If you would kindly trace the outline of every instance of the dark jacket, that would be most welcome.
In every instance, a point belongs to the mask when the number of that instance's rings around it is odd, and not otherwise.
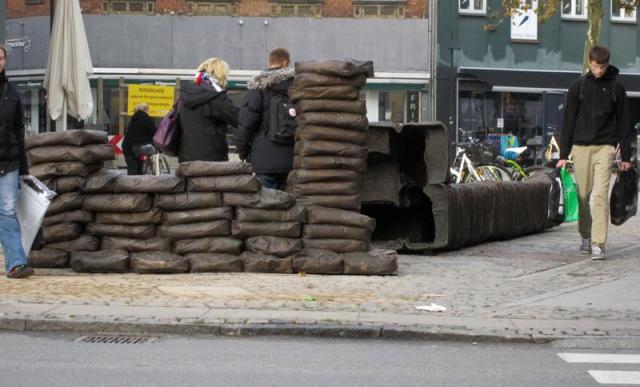
[[[136,111],[132,117],[124,137],[123,144],[123,151],[126,153],[131,153],[133,146],[153,143],[153,137],[156,131],[155,123],[147,113],[143,111]]]
[[[25,132],[23,122],[23,110],[19,95],[15,89],[10,85],[4,71],[0,75],[0,96],[7,88],[0,106],[0,176],[19,168],[20,175],[24,175],[28,174],[28,166],[24,142]]]
[[[241,158],[244,159],[248,158],[255,172],[260,174],[279,173],[287,173],[292,169],[293,161],[293,145],[278,144],[271,141],[266,135],[266,130],[270,117],[270,99],[277,94],[286,95],[293,79],[294,71],[286,68],[278,68],[265,71],[253,78],[248,84],[248,91],[240,110],[238,125],[234,138],[236,147]]]
[[[200,85],[190,82],[181,88],[181,100],[179,108],[179,119],[181,134],[178,153],[179,162],[188,161],[228,161],[228,147],[226,136],[229,125],[236,127],[238,119],[238,109],[228,97],[225,90],[217,91],[210,83],[205,82]]]
[[[569,89],[565,110],[563,128],[561,132],[560,153],[560,159],[567,159],[574,145],[611,145],[615,146],[620,142],[622,161],[630,161],[630,146],[634,131],[631,126],[628,102],[625,89],[620,82],[616,80],[620,71],[615,67],[610,65],[605,73],[601,78],[597,78],[590,72],[572,83]]]

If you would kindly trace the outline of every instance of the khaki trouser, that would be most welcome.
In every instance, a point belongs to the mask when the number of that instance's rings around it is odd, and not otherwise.
[[[592,243],[601,247],[605,245],[607,238],[609,219],[609,188],[612,175],[612,167],[615,156],[615,147],[608,145],[592,145],[586,146],[574,145],[572,151],[576,181],[578,186],[578,190],[580,210],[579,231],[583,238],[592,238]]]

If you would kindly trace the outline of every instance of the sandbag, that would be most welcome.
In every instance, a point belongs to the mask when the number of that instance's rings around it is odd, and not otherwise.
[[[253,173],[251,164],[243,162],[220,162],[198,161],[181,162],[176,171],[176,176],[189,177],[219,176],[234,175],[250,175]]]
[[[100,249],[100,239],[92,236],[86,235],[82,235],[74,240],[70,241],[58,242],[46,245],[45,247],[48,248],[62,250],[70,252],[81,251],[96,251]]]
[[[89,252],[75,252],[71,254],[71,267],[75,272],[88,273],[122,273],[126,272],[129,266],[129,253],[124,250],[101,250],[103,251]]]
[[[356,88],[361,88],[366,84],[367,76],[366,74],[361,74],[349,77],[344,77],[332,75],[327,75],[316,73],[301,73],[296,75],[293,82],[293,86],[298,88],[311,87],[340,86],[352,86]]]
[[[222,206],[222,195],[219,193],[196,193],[189,192],[170,195],[157,195],[155,206],[161,210],[170,211],[178,211],[202,209]]]
[[[297,222],[265,222],[257,223],[241,222],[233,221],[231,228],[231,232],[234,237],[240,238],[244,238],[256,236],[270,236],[288,238],[299,238],[301,231],[301,224]]]
[[[226,254],[239,255],[243,250],[243,241],[234,238],[225,237],[221,238],[203,238],[179,240],[175,242],[174,247],[175,253],[183,255],[193,253],[209,253]]]
[[[42,240],[45,244],[59,242],[68,241],[76,239],[81,235],[83,230],[83,226],[79,224],[71,223],[61,223],[59,224],[51,225],[42,227]]]
[[[303,239],[303,244],[304,248],[309,248],[333,251],[339,253],[362,252],[369,251],[370,245],[368,242],[362,241],[343,239]]]
[[[65,212],[73,211],[81,209],[83,204],[83,197],[80,193],[76,192],[69,192],[56,196],[47,209],[46,216],[49,216],[59,214]]]
[[[267,255],[271,255],[284,258],[292,255],[302,250],[302,241],[299,239],[264,236],[250,237],[245,241],[245,245],[248,251],[255,253],[259,253]]]
[[[54,215],[48,216],[43,219],[42,226],[48,226],[56,224],[65,223],[72,223],[85,224],[93,222],[94,218],[93,213],[87,211],[81,210],[70,211],[61,213]]]
[[[294,147],[294,154],[300,156],[336,156],[363,159],[367,159],[367,150],[364,146],[348,143],[329,141],[320,141],[310,140],[308,141],[297,141]]]
[[[148,194],[96,194],[84,196],[83,207],[86,210],[97,212],[110,212],[114,213],[129,212],[142,212],[150,210],[153,202],[152,197]]]
[[[27,154],[30,165],[36,165],[46,163],[69,162],[81,162],[87,164],[93,164],[116,159],[112,144],[100,144],[98,145],[72,146],[61,146],[39,147],[33,148],[27,151]]]
[[[29,168],[29,173],[40,180],[50,179],[56,177],[75,176],[86,177],[102,168],[102,164],[85,164],[81,162],[64,162],[60,163],[52,163],[40,164]]]
[[[131,254],[130,266],[132,271],[139,274],[156,274],[179,273],[183,273],[189,271],[189,260],[185,257],[165,252],[156,251],[154,252],[136,252]]]
[[[351,130],[366,131],[368,130],[369,123],[365,115],[358,114],[337,112],[333,113],[327,112],[307,112],[299,115],[296,120],[300,126],[324,126],[342,128]]]
[[[106,236],[102,238],[102,248],[106,250],[111,249],[120,249],[132,252],[155,251],[171,251],[171,241],[167,239],[163,238],[138,239],[110,237]]]
[[[71,192],[77,192],[81,191],[84,187],[86,180],[85,178],[78,176],[67,176],[65,177],[53,178],[44,180],[43,183],[51,190],[59,194]]]
[[[161,223],[162,212],[155,208],[151,208],[150,210],[142,212],[124,213],[97,213],[95,223],[102,224],[138,225],[152,225]]]
[[[366,100],[362,99],[354,100],[343,100],[321,99],[308,99],[298,101],[295,106],[298,113],[317,112],[338,112],[351,113],[363,115],[366,115],[367,111],[366,106]]]
[[[62,268],[67,266],[69,259],[69,253],[65,251],[56,249],[44,248],[40,250],[31,250],[28,259],[30,266],[34,268]]]
[[[252,175],[231,175],[227,176],[222,176],[194,177],[188,179],[187,187],[187,191],[192,192],[230,192],[253,193],[258,192],[261,187],[260,183],[256,177]]]
[[[313,73],[324,74],[333,76],[348,77],[353,77],[362,74],[366,75],[368,77],[374,77],[374,69],[372,61],[368,61],[350,60],[352,61],[337,60],[331,59],[333,60],[317,60],[299,61],[295,63],[295,70],[296,74],[303,73]]]
[[[398,268],[397,261],[397,253],[393,250],[381,250],[377,249],[366,253],[357,253],[341,254],[344,262],[344,274],[353,275],[391,275],[396,273]]]
[[[40,133],[25,138],[25,148],[29,150],[36,147],[44,147],[60,145],[64,145],[81,146],[95,144],[108,144],[108,133],[101,130],[67,130],[69,131]]]
[[[89,176],[86,180],[83,190],[86,193],[90,193],[109,192],[112,184],[114,180],[121,176],[126,176],[126,171],[117,169],[106,169],[104,168]]]
[[[358,172],[363,174],[366,172],[367,164],[367,160],[363,159],[343,157],[325,156],[295,156],[293,162],[293,169],[300,169],[312,170],[321,169],[344,169]]]
[[[231,234],[230,229],[230,222],[227,220],[219,220],[217,221],[185,224],[169,225],[164,225],[159,227],[158,232],[159,236],[176,240],[179,239],[200,238],[222,236],[227,236]]]
[[[295,137],[297,141],[304,141],[311,140],[324,141],[354,144],[364,146],[368,143],[369,133],[365,131],[357,131],[346,129],[318,126],[311,126],[300,126],[297,128]]]
[[[311,206],[307,208],[308,224],[318,224],[339,225],[363,228],[371,232],[374,231],[376,224],[376,220],[360,213],[356,212],[318,206]]]
[[[345,100],[357,100],[360,96],[360,89],[352,86],[337,86],[315,87],[292,87],[289,88],[288,95],[291,101],[295,103],[301,100],[310,99],[322,99]]]
[[[218,208],[203,209],[183,211],[165,212],[162,215],[163,223],[166,225],[171,225],[206,222],[218,220],[233,220],[233,211],[231,207],[216,207]]]
[[[335,170],[295,170],[290,173],[289,178],[293,183],[301,184],[302,183],[331,182],[351,182],[362,183],[362,174],[354,171],[334,169]]]
[[[134,225],[112,224],[106,224],[92,223],[87,226],[87,235],[100,236],[106,236],[137,239],[145,239],[154,238],[157,233],[157,229],[155,225]]]
[[[371,240],[371,231],[363,228],[345,226],[324,224],[309,224],[304,226],[303,233],[303,238],[310,239],[350,239],[368,242]]]
[[[347,195],[360,194],[362,191],[362,182],[313,182],[311,183],[298,183],[292,186],[290,190],[297,196],[329,195]]]
[[[161,175],[157,176],[151,175],[135,175],[131,176],[126,175],[122,176],[119,176],[111,182],[110,192],[117,193],[178,193],[184,191],[184,180],[172,175]]]
[[[306,222],[306,208],[302,206],[294,206],[288,210],[266,210],[258,209],[240,208],[236,209],[236,220],[239,222]]]
[[[298,203],[307,206],[312,206],[314,205],[352,211],[359,212],[361,205],[361,199],[360,195],[326,195],[322,196],[310,196],[298,197]]]
[[[265,209],[272,209],[285,210],[291,208],[295,203],[295,197],[287,192],[266,188],[263,187],[258,193],[223,193],[223,199],[224,205],[234,207],[248,208]]]
[[[278,258],[278,257],[248,252],[244,252],[241,256],[245,272],[270,273],[280,273],[287,274],[292,272],[292,258]]]
[[[190,254],[186,256],[190,263],[190,272],[195,273],[218,272],[242,272],[242,261],[239,256],[224,254],[201,253],[199,254]]]
[[[341,274],[343,271],[343,260],[340,255],[332,251],[315,249],[305,249],[293,256],[293,271],[296,272],[311,274]]]

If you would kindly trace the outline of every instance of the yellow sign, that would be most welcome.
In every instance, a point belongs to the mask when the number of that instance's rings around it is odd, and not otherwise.
[[[130,84],[128,87],[128,114],[133,115],[136,106],[141,103],[147,103],[149,106],[149,115],[153,117],[165,117],[171,110],[174,103],[174,86],[143,85],[139,84]]]

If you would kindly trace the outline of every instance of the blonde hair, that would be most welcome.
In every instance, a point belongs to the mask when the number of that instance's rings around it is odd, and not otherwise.
[[[229,74],[229,65],[224,60],[217,58],[209,58],[199,65],[197,72],[204,71],[216,78],[220,86],[223,88],[226,86],[228,74]]]
[[[137,105],[136,105],[134,109],[135,112],[141,111],[146,112],[148,112],[149,109],[149,105],[146,103],[141,103]]]

